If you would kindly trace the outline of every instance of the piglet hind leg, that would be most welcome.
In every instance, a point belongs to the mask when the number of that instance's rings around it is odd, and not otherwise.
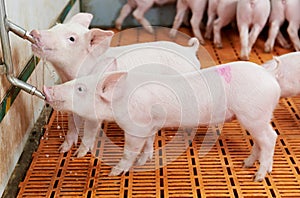
[[[288,33],[293,44],[296,51],[300,51],[300,40],[298,34],[298,30],[300,25],[297,22],[291,21],[290,20],[289,25],[287,29]]]
[[[248,48],[249,38],[249,34],[248,36],[249,29],[247,25],[242,25],[239,29],[240,38],[241,48],[240,59],[243,60],[249,60],[249,53]]]
[[[281,23],[277,21],[273,21],[270,25],[269,33],[267,41],[265,43],[264,51],[268,53],[272,51],[274,46],[275,40],[279,32],[279,30]]]
[[[138,7],[138,8],[134,10],[133,15],[136,20],[145,28],[145,30],[152,34],[154,31],[150,23],[144,16],[145,12],[149,10],[152,5],[153,4],[151,4],[147,5],[148,6],[141,8],[143,7]]]
[[[155,139],[155,135],[154,135],[148,138],[147,139],[144,146],[142,153],[141,153],[139,157],[138,155],[138,161],[137,159],[136,165],[142,166],[143,165],[149,160],[151,161],[151,160],[153,156],[154,149],[153,148],[153,143]]]
[[[112,168],[111,173],[110,171],[109,176],[116,176],[121,174],[122,173],[127,173],[134,163],[137,157],[140,153],[143,148],[144,145],[147,138],[139,137],[131,135],[126,132],[125,133],[125,142],[123,156],[118,164]]]
[[[271,125],[268,126],[268,127],[262,136],[262,137],[257,138],[257,140],[256,140],[260,146],[261,150],[260,156],[259,159],[260,165],[259,169],[256,174],[255,177],[254,181],[262,181],[267,173],[271,173],[272,172],[273,160],[277,136],[276,132],[273,129]]]
[[[260,127],[258,126],[252,127],[251,126],[249,131],[253,138],[255,143],[254,144],[252,151],[249,157],[244,161],[245,165],[245,167],[249,167],[253,165],[253,163],[257,160],[259,160],[260,164],[258,171],[256,172],[254,181],[262,181],[265,177],[267,173],[271,173],[272,169],[273,162],[273,158],[275,147],[277,136],[276,132],[275,132],[270,124],[269,123],[267,127]]]
[[[121,30],[122,26],[122,24],[125,18],[130,14],[132,10],[132,6],[127,3],[128,4],[125,4],[122,8],[119,16],[116,20],[115,23],[115,27],[119,30]]]

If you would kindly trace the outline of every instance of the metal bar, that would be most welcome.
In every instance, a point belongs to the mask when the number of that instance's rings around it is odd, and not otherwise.
[[[9,28],[10,32],[11,31],[20,37],[29,41],[32,43],[34,43],[35,42],[33,38],[28,31],[24,29],[19,26],[8,20],[7,19],[7,24]]]
[[[44,100],[45,100],[45,98],[44,94],[35,87],[14,77],[14,73],[11,55],[10,40],[9,42],[8,32],[11,30],[18,35],[32,42],[33,40],[27,32],[18,26],[12,23],[8,22],[6,15],[5,8],[4,0],[1,0],[0,9],[0,32],[2,47],[3,58],[3,62],[6,68],[6,75],[8,80],[12,85],[20,88],[28,93],[32,95],[35,95]]]

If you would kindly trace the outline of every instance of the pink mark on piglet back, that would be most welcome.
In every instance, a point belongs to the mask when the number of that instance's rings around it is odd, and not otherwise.
[[[217,71],[221,77],[222,75],[223,77],[227,83],[230,83],[232,77],[231,72],[231,67],[228,65],[224,65],[226,66],[222,66],[217,68]]]

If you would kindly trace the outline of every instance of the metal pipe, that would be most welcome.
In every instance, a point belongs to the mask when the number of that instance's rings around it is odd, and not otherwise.
[[[0,9],[0,34],[2,46],[3,60],[4,65],[6,68],[6,75],[9,82],[13,85],[20,88],[28,93],[32,95],[35,95],[44,100],[45,100],[45,98],[44,94],[35,87],[14,77],[14,73],[12,61],[10,43],[8,33],[10,30],[17,34],[17,35],[30,41],[30,42],[34,42],[33,38],[32,38],[26,30],[24,30],[18,26],[8,21],[6,16],[4,0],[1,0]]]
[[[32,43],[36,42],[34,40],[34,39],[27,30],[24,29],[19,26],[8,20],[6,21],[10,31],[11,31],[20,37],[29,41]]]

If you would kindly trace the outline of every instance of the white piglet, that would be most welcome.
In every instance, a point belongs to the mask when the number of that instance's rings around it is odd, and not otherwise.
[[[287,20],[289,24],[287,30],[289,36],[291,41],[292,41],[294,48],[296,51],[300,51],[300,42],[298,34],[298,32],[300,25],[300,1],[298,0],[271,0],[271,12],[269,20],[270,27],[269,29],[269,33],[267,41],[265,43],[265,52],[271,52],[273,49],[275,41],[275,39],[278,34],[278,40],[281,46],[285,48],[289,48],[290,46],[287,42],[283,37],[280,31],[280,28],[285,21],[286,20]]]
[[[182,23],[186,12],[189,8],[190,9],[192,13],[192,17],[190,21],[192,28],[194,36],[198,38],[201,44],[205,44],[205,42],[201,33],[200,29],[200,25],[202,21],[203,15],[206,9],[207,5],[207,0],[178,0],[177,3],[177,7],[176,14],[170,34],[171,37],[175,37],[178,29]]]
[[[244,162],[244,167],[250,167],[258,160],[260,165],[255,177],[256,182],[263,180],[267,172],[272,172],[273,157],[277,135],[270,123],[274,110],[278,103],[280,95],[280,88],[275,78],[263,68],[254,63],[241,61],[225,64],[184,74],[162,75],[155,73],[146,73],[141,69],[137,68],[126,72],[116,72],[86,76],[52,87],[43,87],[48,103],[56,109],[73,112],[89,120],[101,121],[102,120],[115,121],[125,132],[124,154],[120,161],[112,170],[110,175],[118,175],[129,170],[137,160],[137,164],[142,165],[153,155],[153,143],[156,131],[164,127],[195,127],[201,125],[217,124],[229,121],[235,116],[240,123],[252,136],[254,143],[251,154]],[[152,64],[151,68],[159,68],[157,64]]]
[[[266,23],[270,13],[270,0],[238,0],[237,7],[237,23],[239,31],[240,37],[241,49],[240,58],[243,60],[249,60],[249,56],[253,46],[257,39],[257,38],[264,27]]]
[[[291,97],[295,96],[300,95],[300,52],[292,52],[276,57],[275,57],[271,60],[261,65],[265,68],[276,78],[280,86],[281,90],[281,97]]]
[[[163,41],[151,42],[115,47],[110,47],[110,42],[115,32],[103,30],[97,28],[89,29],[88,28],[93,16],[88,13],[80,13],[73,16],[66,24],[58,24],[48,30],[33,30],[31,33],[36,42],[32,46],[32,50],[35,54],[53,65],[62,82],[66,82],[75,78],[105,70],[107,71],[123,69],[128,70],[136,66],[151,63],[157,63],[161,65],[174,65],[179,67],[173,69],[183,72],[194,71],[200,68],[200,64],[196,54],[200,42],[195,38],[191,38],[189,41],[190,46],[184,47],[173,42]],[[78,129],[83,121],[80,117],[70,114],[68,120],[68,131],[64,142],[60,148],[61,153],[69,150],[74,143],[76,144],[78,139]],[[77,152],[79,157],[84,156],[87,152],[93,146],[93,142],[89,141],[88,135],[84,138]],[[83,130],[86,132],[95,133],[98,129],[98,123],[94,123],[94,126]],[[162,66],[158,73],[167,73],[168,71]],[[120,68],[116,67],[115,60],[122,63]],[[90,122],[84,126],[93,126]],[[131,66],[125,68],[122,65]]]
[[[207,19],[205,38],[210,39],[213,31],[213,40],[216,47],[221,48],[222,48],[221,29],[227,25],[231,22],[235,21],[236,17],[237,1],[239,0],[208,0],[208,21]]]
[[[145,13],[155,4],[162,6],[163,5],[170,3],[174,3],[177,1],[175,0],[128,0],[126,4],[124,5],[123,6],[118,17],[115,22],[115,24],[116,28],[120,30],[122,26],[123,22],[128,15],[133,11],[133,16],[148,32],[153,33],[153,28],[152,28],[150,23],[144,16]]]

